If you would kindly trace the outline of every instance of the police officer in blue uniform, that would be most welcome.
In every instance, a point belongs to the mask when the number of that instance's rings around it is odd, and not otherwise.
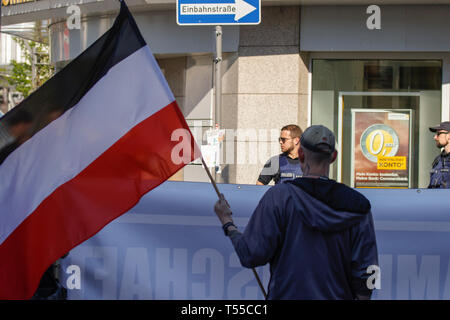
[[[434,139],[438,148],[443,148],[441,154],[437,156],[433,162],[432,166],[432,170],[430,172],[430,182],[428,188],[440,188],[445,189],[450,188],[450,172],[449,174],[450,166],[450,121],[446,121],[435,127],[429,127],[430,131],[435,133]]]
[[[294,179],[303,176],[298,157],[298,151],[300,144],[300,138],[303,132],[299,126],[292,124],[283,127],[280,134],[279,141],[282,153],[272,157],[266,162],[259,176],[256,185],[267,185],[273,180],[275,184]]]

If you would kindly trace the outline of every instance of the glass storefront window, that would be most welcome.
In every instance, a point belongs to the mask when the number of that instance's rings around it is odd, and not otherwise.
[[[432,135],[427,128],[440,122],[441,110],[442,61],[437,60],[345,60],[314,59],[312,65],[312,124],[324,124],[335,132],[337,138],[339,155],[330,173],[331,177],[352,187],[393,188],[424,188],[428,186],[431,163],[439,151],[435,146]]]

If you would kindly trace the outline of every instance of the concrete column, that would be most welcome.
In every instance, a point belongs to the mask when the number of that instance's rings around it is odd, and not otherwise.
[[[307,122],[308,81],[307,62],[308,57],[300,58],[299,47],[300,6],[289,6],[275,7],[262,7],[262,24],[255,26],[240,26],[239,50],[237,55],[227,55],[228,68],[224,75],[222,119],[226,128],[237,130],[234,139],[234,163],[227,165],[229,183],[255,184],[261,169],[270,156],[280,152],[277,140],[280,128],[288,124],[298,124],[304,129]]]
[[[158,63],[168,83],[181,110],[186,117],[186,95],[185,91],[186,73],[186,63],[187,57],[178,57],[176,58],[166,58],[158,59]],[[184,169],[181,169],[168,180],[179,181],[184,181]]]

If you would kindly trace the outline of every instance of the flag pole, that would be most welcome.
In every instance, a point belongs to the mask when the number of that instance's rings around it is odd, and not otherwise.
[[[215,182],[212,176],[208,167],[205,162],[205,161],[203,157],[201,157],[202,163],[209,178],[220,200],[220,195],[221,195]]]
[[[201,156],[202,163],[209,178],[219,198],[220,201],[221,197],[221,194],[218,188],[216,183],[213,178],[208,167],[205,162],[204,158],[202,157]],[[263,294],[265,299],[267,299],[267,295],[263,285],[258,274],[255,269],[256,268],[252,268],[252,270],[260,288]]]

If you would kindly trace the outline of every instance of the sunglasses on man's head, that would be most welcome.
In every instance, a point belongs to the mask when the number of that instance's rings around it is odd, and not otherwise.
[[[439,131],[441,132],[437,132],[434,134],[438,136],[442,134],[447,134],[450,132],[446,131]]]

